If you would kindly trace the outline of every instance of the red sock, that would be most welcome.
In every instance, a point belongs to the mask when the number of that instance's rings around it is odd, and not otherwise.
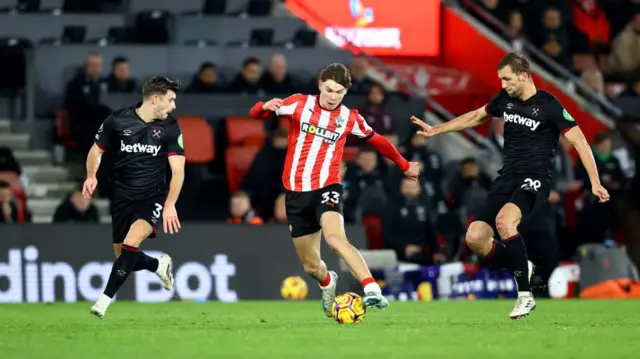
[[[319,281],[319,283],[321,287],[325,287],[329,285],[331,282],[331,277],[328,271],[326,275],[326,276],[323,280]]]
[[[374,278],[372,277],[367,277],[361,281],[361,284],[363,288],[367,285],[376,282]]]

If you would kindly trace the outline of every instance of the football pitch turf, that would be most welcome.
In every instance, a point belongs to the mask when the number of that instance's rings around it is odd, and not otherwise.
[[[387,311],[369,311],[363,323],[352,325],[341,325],[323,316],[319,301],[292,302],[188,303],[139,304],[127,302],[114,302],[102,321],[87,314],[92,303],[62,304],[15,304],[0,305],[0,359],[62,358],[67,359],[116,359],[149,357],[153,359],[228,358],[390,358],[492,358],[563,358],[638,358],[640,351],[640,301],[539,301],[537,309],[527,318],[513,321],[507,317],[514,301],[393,302]]]

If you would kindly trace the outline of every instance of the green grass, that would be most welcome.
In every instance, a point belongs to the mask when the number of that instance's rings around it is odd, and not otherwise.
[[[513,301],[394,302],[386,312],[370,311],[362,324],[340,325],[323,316],[319,302],[244,302],[232,304],[179,302],[158,304],[114,303],[103,321],[87,314],[91,303],[0,305],[0,358],[128,359],[148,357],[153,359],[228,358],[325,358],[336,357],[361,358],[462,358],[466,359],[501,358],[517,359],[530,358],[631,358],[640,356],[640,301],[540,301],[537,309],[529,318],[513,321],[507,317]]]

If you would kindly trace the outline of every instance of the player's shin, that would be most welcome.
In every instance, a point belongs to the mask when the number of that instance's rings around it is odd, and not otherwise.
[[[528,255],[524,241],[521,235],[518,233],[510,237],[503,239],[505,243],[507,251],[511,264],[509,268],[515,278],[519,294],[528,294],[531,292],[530,279],[531,275],[529,265]]]
[[[137,271],[146,270],[155,273],[158,269],[159,262],[157,258],[149,256],[142,252],[141,251],[139,257],[132,271]]]
[[[339,236],[327,236],[326,240],[329,246],[342,258],[352,274],[357,280],[361,282],[365,294],[370,293],[381,293],[381,289],[373,277],[364,259],[358,250],[350,243],[346,239]]]
[[[133,270],[140,256],[139,248],[123,245],[122,248],[122,253],[114,263],[104,293],[108,298],[112,298],[124,283]]]

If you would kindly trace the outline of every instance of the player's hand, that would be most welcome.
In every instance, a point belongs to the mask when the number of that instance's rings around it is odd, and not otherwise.
[[[420,127],[422,129],[418,131],[417,130],[417,134],[427,138],[432,137],[438,134],[434,126],[429,125],[420,119],[414,116],[411,116],[411,119],[412,123]]]
[[[177,233],[181,226],[178,218],[177,211],[174,204],[165,204],[163,211],[163,227],[164,233],[172,234]]]
[[[82,194],[84,199],[87,200],[91,199],[97,185],[97,178],[93,177],[88,177],[85,181],[83,187]]]
[[[283,100],[279,98],[273,98],[263,104],[262,109],[266,111],[275,111],[282,106],[283,102]]]
[[[607,202],[610,198],[610,196],[608,192],[601,184],[597,184],[592,186],[592,192],[594,196],[598,197],[601,203],[603,202]]]
[[[412,179],[417,180],[420,174],[420,167],[418,162],[409,162],[410,166],[408,170],[404,172],[404,175]]]

